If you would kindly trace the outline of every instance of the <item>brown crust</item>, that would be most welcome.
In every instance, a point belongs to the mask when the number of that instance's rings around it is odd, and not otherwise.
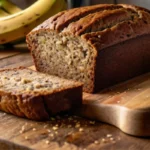
[[[49,19],[47,20],[39,26],[33,30],[39,30],[41,28],[48,28],[54,30],[60,31],[64,29],[66,27],[72,22],[74,22],[88,15],[89,14],[97,12],[106,10],[110,10],[122,8],[122,6],[111,4],[99,4],[101,5],[96,5],[83,7],[71,9],[66,11],[61,12],[55,15]]]
[[[141,11],[139,7],[132,7],[137,10],[139,18],[136,17],[132,20],[125,21],[118,24],[110,28],[106,29],[105,30],[91,33],[89,33],[82,35],[83,38],[90,42],[92,46],[94,46],[97,50],[101,50],[102,49],[113,45],[119,43],[145,34],[149,34],[150,32],[150,14],[144,11]],[[130,5],[129,9],[131,7]],[[125,6],[127,6],[126,4]]]
[[[126,21],[131,20],[134,14],[132,15],[130,11],[126,11],[126,9],[125,9],[121,8],[123,9],[109,10],[101,12],[97,12],[89,15],[77,21],[70,24],[63,32],[70,32],[75,35],[79,35],[87,33],[95,32],[100,31],[120,23]]]
[[[83,84],[76,82],[77,83],[73,86],[58,89],[51,92],[40,93],[26,92],[22,94],[15,93],[15,91],[13,91],[9,92],[0,90],[0,110],[16,115],[20,117],[24,117],[35,120],[48,120],[50,116],[59,113],[59,112],[68,110],[76,108],[76,106],[80,106],[82,103],[82,85]],[[13,69],[2,69],[4,70],[0,70],[0,72],[12,70]],[[13,70],[23,69],[22,70],[26,68],[23,67],[19,68],[14,68]]]
[[[95,83],[94,92],[98,92],[102,89],[106,88],[115,84],[126,80],[150,71],[150,48],[149,50],[150,44],[150,35],[147,34],[142,36],[131,39],[109,47],[99,51],[98,56],[96,60],[95,75]]]

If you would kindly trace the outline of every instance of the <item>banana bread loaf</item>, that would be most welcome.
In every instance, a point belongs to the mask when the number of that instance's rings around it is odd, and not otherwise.
[[[18,69],[13,69],[1,70],[0,73],[0,110],[22,117],[24,117],[35,120],[45,120],[49,119],[50,116],[60,112],[76,108],[82,104],[82,84],[74,81],[69,81],[65,79],[61,79],[61,78],[44,74],[28,69],[24,68],[20,68]]]
[[[84,87],[83,88],[85,92],[96,92],[102,89],[146,72],[150,71],[150,11],[140,7],[123,4],[113,5],[115,4],[101,4],[99,5],[76,8],[64,11],[59,13],[47,20],[28,34],[27,37],[27,43],[33,57],[36,68],[38,71],[69,79],[80,81],[84,83]]]

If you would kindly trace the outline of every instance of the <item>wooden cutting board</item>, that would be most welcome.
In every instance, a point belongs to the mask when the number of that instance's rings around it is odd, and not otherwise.
[[[150,136],[150,73],[140,76],[116,86],[96,94],[84,94],[84,104],[82,108],[80,110],[80,115],[93,119],[108,123],[113,125],[119,128],[124,132],[131,135],[138,136]]]

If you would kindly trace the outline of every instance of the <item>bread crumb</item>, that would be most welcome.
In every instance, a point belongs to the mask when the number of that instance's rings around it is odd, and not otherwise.
[[[58,127],[55,126],[51,129],[55,130],[58,130]]]
[[[110,134],[105,135],[109,138],[113,136]]]
[[[101,38],[101,35],[98,35],[98,38]]]
[[[94,143],[97,144],[100,142],[96,140],[95,139]]]
[[[36,128],[31,129],[34,131],[36,131]]]
[[[109,139],[112,141],[115,139],[112,137]]]
[[[64,145],[67,145],[69,143],[65,142],[64,141]]]
[[[18,132],[22,134],[25,130],[25,126],[22,126],[20,131]]]
[[[54,137],[54,134],[50,134],[49,136]]]
[[[82,132],[83,132],[83,128],[79,128],[79,131]]]
[[[80,126],[80,124],[78,122],[75,126],[75,128],[79,128]]]
[[[104,143],[106,143],[108,141],[105,139],[103,137],[101,141]]]
[[[49,133],[52,131],[49,129],[46,131]]]
[[[28,136],[25,136],[25,140],[28,140],[29,139]]]
[[[95,121],[90,121],[89,123],[94,125],[95,123]]]
[[[18,132],[21,134],[24,132],[21,130]]]
[[[47,140],[44,142],[47,144],[51,143]]]

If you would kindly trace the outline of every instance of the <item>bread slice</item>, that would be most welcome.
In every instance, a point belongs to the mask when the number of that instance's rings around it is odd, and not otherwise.
[[[1,70],[0,73],[0,110],[22,117],[24,117],[35,120],[45,120],[49,119],[50,116],[58,113],[62,111],[64,111],[76,108],[82,104],[82,84],[77,82],[72,81],[49,75],[40,73],[29,69],[23,68],[18,68],[16,69],[11,69]]]
[[[96,92],[102,89],[146,72],[150,71],[150,11],[140,7],[122,4],[115,5],[111,4],[101,4],[99,5],[77,8],[61,12],[47,20],[28,34],[27,37],[27,42],[28,46],[31,51],[37,71],[59,76],[64,78],[76,80],[84,83],[83,91],[88,92]]]

